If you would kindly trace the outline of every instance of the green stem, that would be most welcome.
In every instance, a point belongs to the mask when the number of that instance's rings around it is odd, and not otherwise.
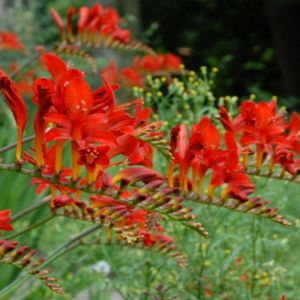
[[[45,204],[50,202],[51,196],[46,196],[45,198],[41,199],[38,203],[31,206],[19,212],[12,216],[11,223],[16,221],[32,212],[39,208]]]
[[[61,186],[80,191],[83,191],[87,193],[98,194],[102,195],[106,192],[105,191],[101,189],[94,189],[93,186],[88,185],[82,186],[80,180],[65,182],[61,182],[57,176],[55,174],[51,175],[45,175],[41,173],[41,170],[37,169],[26,169],[22,167],[23,166],[17,163],[15,164],[6,164],[0,163],[0,170],[4,170],[18,173],[26,175],[31,177],[43,179],[56,185]]]
[[[49,256],[45,262],[38,266],[38,269],[42,269],[61,256],[70,251],[81,244],[81,239],[89,235],[99,229],[100,227],[101,226],[97,225],[90,228],[78,235],[73,238],[72,239],[55,250],[53,254]],[[3,300],[8,299],[7,297],[31,278],[32,274],[27,274],[20,277],[0,291],[0,299]]]
[[[276,175],[267,171],[268,172],[259,172],[256,170],[246,170],[246,173],[251,176],[259,177],[263,177],[269,179],[273,179],[278,180],[289,181],[298,184],[300,184],[300,180],[296,178],[298,178],[298,176],[292,176],[288,174],[282,174]]]
[[[252,232],[252,261],[253,265],[251,277],[251,296],[254,297],[255,291],[255,278],[257,266],[257,251],[256,247],[258,238],[259,238],[259,234],[258,227],[256,223],[256,219],[253,219],[251,234]]]
[[[40,53],[37,52],[32,55],[31,55],[29,59],[28,59],[22,64],[17,68],[17,70],[11,73],[10,76],[11,79],[15,79],[16,75],[17,76],[21,69],[22,69],[28,66],[35,60],[39,57]]]
[[[14,149],[17,145],[17,143],[13,143],[11,144],[10,144],[4,147],[0,148],[0,154],[8,151]],[[34,140],[35,136],[36,135],[31,135],[33,136],[29,136],[23,139],[22,142],[24,144],[33,140]]]
[[[56,215],[52,215],[28,227],[21,231],[15,233],[6,237],[5,238],[5,239],[10,240],[22,235],[33,229],[38,227],[44,224],[49,221],[55,217],[56,217]]]

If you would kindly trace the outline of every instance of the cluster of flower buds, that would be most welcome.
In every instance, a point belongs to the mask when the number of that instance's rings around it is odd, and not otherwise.
[[[67,217],[95,223],[106,227],[110,227],[117,231],[121,230],[123,233],[130,231],[135,232],[139,236],[144,236],[151,232],[162,232],[163,228],[160,225],[160,220],[164,215],[182,223],[182,224],[195,230],[207,238],[207,233],[201,223],[195,222],[197,215],[193,214],[191,207],[184,207],[184,197],[179,195],[180,191],[169,187],[163,176],[159,173],[151,169],[140,166],[123,169],[115,175],[110,183],[108,181],[102,186],[101,190],[96,190],[94,195],[88,197],[88,201],[74,196],[65,194],[57,196],[53,201],[52,208],[55,214],[61,214]]]
[[[141,87],[145,85],[145,81],[146,75],[152,74],[155,75],[161,75],[166,74],[172,72],[178,72],[182,63],[182,59],[178,56],[170,53],[168,54],[159,54],[155,55],[153,54],[149,54],[143,57],[136,56],[134,59],[133,65],[129,67],[126,67],[118,71],[117,65],[115,61],[110,62],[108,66],[102,70],[101,74],[106,77],[109,82],[116,82],[121,83],[126,86],[134,86]]]
[[[51,274],[51,270],[47,269],[39,269],[39,268],[45,260],[41,258],[42,259],[34,259],[35,253],[36,255],[36,250],[30,250],[28,245],[24,245],[26,246],[17,247],[19,242],[15,241],[0,240],[0,262],[8,264],[12,264],[19,268],[23,269],[23,270],[32,275],[39,280],[40,280],[48,287],[53,291],[59,294],[64,293],[63,289],[57,282],[57,278],[48,276]]]
[[[128,231],[124,228],[120,229],[111,228],[107,228],[104,234],[100,235],[94,240],[84,243],[85,244],[118,245],[126,246],[126,247],[138,249],[147,249],[164,255],[174,259],[180,267],[185,267],[187,262],[186,255],[180,251],[178,251],[177,246],[172,238],[161,233],[153,233],[146,230],[141,230],[141,229],[137,232]]]
[[[23,52],[25,48],[23,44],[21,43],[17,34],[13,32],[1,31],[0,32],[0,51],[1,49],[13,51],[18,51]]]

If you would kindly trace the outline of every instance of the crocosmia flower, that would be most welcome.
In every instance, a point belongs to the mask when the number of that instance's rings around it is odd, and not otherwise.
[[[10,224],[10,219],[11,221],[10,215],[11,211],[9,210],[2,210],[4,211],[0,211],[0,230],[8,231],[12,231],[13,229],[13,228]]]
[[[16,124],[18,133],[17,144],[16,157],[18,161],[21,157],[22,143],[22,138],[25,127],[27,122],[28,116],[27,109],[25,103],[18,90],[15,84],[11,79],[4,71],[0,69],[0,89],[3,95],[6,102],[13,114]]]

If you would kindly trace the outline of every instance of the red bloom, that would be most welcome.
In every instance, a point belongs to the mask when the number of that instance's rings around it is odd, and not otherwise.
[[[14,60],[10,65],[9,72],[15,72],[16,76],[21,78],[16,82],[15,83],[16,85],[18,90],[22,96],[31,96],[32,94],[32,82],[35,71],[31,70],[24,72],[21,73],[20,70],[19,66]]]
[[[272,100],[270,103],[260,102],[256,104],[252,101],[244,101],[240,108],[240,113],[232,122],[230,119],[228,114],[224,108],[221,108],[221,120],[226,129],[237,135],[241,132],[242,136],[239,142],[246,148],[244,153],[251,152],[250,145],[256,145],[256,166],[259,171],[266,155],[273,153],[275,145],[283,145],[287,146],[290,144],[286,137],[285,132],[287,125],[284,119],[284,112],[277,113],[277,104],[276,100]],[[245,154],[244,163],[247,164],[247,154]]]
[[[103,69],[102,68],[101,75],[102,77],[106,78],[107,81],[112,84],[112,83],[116,83],[118,80],[118,72],[117,65],[115,61],[111,61],[108,66]]]
[[[11,219],[10,216],[11,211],[9,210],[2,210],[4,211],[0,211],[0,229],[3,230],[8,231],[12,231],[13,229],[13,228],[9,223]]]
[[[18,36],[16,33],[12,32],[1,31],[0,34],[0,48],[19,51],[24,51],[24,46],[20,41]]]
[[[25,127],[27,122],[28,116],[27,109],[24,101],[19,93],[15,84],[7,74],[5,74],[0,68],[0,89],[8,105],[14,116],[17,127],[18,135],[17,144],[16,157],[18,161],[21,157],[22,143],[22,138]]]
[[[181,58],[173,54],[168,54],[164,55],[160,54],[158,55],[147,55],[143,57],[135,57],[133,65],[129,67],[126,67],[118,71],[117,67],[116,62],[111,62],[101,73],[111,82],[117,82],[127,86],[144,86],[145,80],[146,75],[150,73],[178,71],[182,63]]]
[[[121,70],[121,80],[123,79],[125,85],[136,86],[143,86],[144,82],[144,79],[142,75],[134,68],[133,68],[128,67]]]
[[[79,154],[80,156],[78,162],[79,165],[85,165],[89,171],[93,172],[95,170],[96,166],[96,165],[105,166],[109,164],[109,158],[107,155],[107,153],[109,149],[109,147],[105,145],[97,146],[96,146],[92,144],[79,148]]]
[[[255,185],[251,183],[249,177],[245,174],[243,166],[239,162],[239,157],[238,148],[235,140],[233,136],[230,132],[227,132],[225,136],[225,140],[227,148],[226,155],[224,159],[221,164],[217,165],[213,168],[213,176],[210,184],[214,187],[218,186],[224,183],[228,183],[228,187],[222,192],[222,198],[226,198],[229,196],[240,199],[246,200],[248,195],[254,191]]]
[[[168,176],[169,180],[169,185],[172,186],[178,182],[180,187],[185,189],[186,191],[190,189],[197,191],[200,196],[202,194],[203,182],[209,171],[211,171],[212,177],[208,186],[208,195],[212,197],[216,188],[225,184],[227,185],[220,195],[224,199],[231,197],[236,197],[240,199],[247,199],[247,195],[254,191],[254,186],[250,181],[248,177],[245,173],[243,167],[239,162],[239,154],[236,142],[232,133],[226,132],[225,139],[227,150],[221,149],[221,136],[217,128],[212,123],[208,117],[204,117],[198,124],[193,126],[191,132],[189,140],[188,140],[186,127],[183,125],[178,125],[174,127],[171,133],[171,139],[170,144],[172,153],[174,157],[174,162],[170,164]],[[173,175],[176,165],[178,165],[179,173],[179,181]],[[192,181],[189,180],[189,173],[190,167],[192,170]]]
[[[44,165],[44,161],[45,145],[44,136],[46,129],[46,122],[45,117],[49,110],[52,104],[51,100],[53,96],[54,90],[54,85],[52,81],[48,79],[43,78],[39,78],[34,82],[33,87],[34,94],[33,101],[37,106],[38,104],[38,109],[34,121],[34,128],[36,137],[35,140],[35,148],[37,165],[40,166]]]
[[[244,145],[255,144],[262,145],[269,152],[271,144],[280,144],[284,142],[283,138],[283,134],[287,126],[284,121],[284,116],[282,113],[276,114],[277,104],[275,100],[274,100],[269,103],[261,102],[255,105],[253,102],[244,102],[241,107],[241,113],[243,120],[244,124],[242,125],[242,129],[244,134],[240,142]]]
[[[198,193],[201,194],[204,177],[207,171],[212,168],[219,163],[224,159],[224,151],[220,150],[221,141],[221,137],[216,127],[213,125],[208,117],[204,117],[198,124],[193,126],[189,142],[188,149],[188,162],[192,165],[193,173],[193,188],[195,188],[195,183],[197,174],[199,176],[198,189]]]
[[[163,65],[163,69],[171,71],[174,70],[176,71],[179,70],[181,65],[182,65],[182,61],[180,57],[176,55],[169,53],[170,54],[166,54],[165,57]]]
[[[299,167],[300,166],[297,167],[295,163],[294,154],[291,150],[285,147],[277,146],[275,149],[273,157],[273,163],[276,163],[281,165],[285,171],[289,172],[290,174],[295,175],[298,173]]]
[[[139,57],[135,57],[134,62],[134,67],[142,71],[152,72],[167,71],[178,71],[182,62],[180,57],[173,54],[167,54],[165,55],[161,54],[157,55],[153,55],[149,54],[150,55],[147,55],[142,58]]]
[[[143,236],[143,242],[144,246],[149,247],[151,247],[157,243],[159,244],[163,244],[168,245],[172,243],[173,243],[174,240],[171,237],[163,235],[156,235],[152,233],[145,231],[140,231],[139,234]]]
[[[53,18],[59,30],[61,35],[61,38],[64,42],[65,40],[64,25],[58,12],[53,8],[51,8],[51,11],[50,9]]]
[[[188,175],[189,167],[192,167],[193,172],[192,189],[196,189],[197,176],[198,178],[198,193],[201,194],[204,177],[207,171],[219,162],[221,161],[224,156],[224,151],[220,150],[221,138],[217,128],[213,125],[208,117],[204,117],[198,124],[192,127],[191,135],[189,140],[187,143],[187,133],[184,125],[180,125],[173,128],[171,135],[171,141],[170,145],[172,150],[172,153],[175,158],[174,163],[179,165],[179,177],[180,185],[187,190],[188,186]],[[169,174],[169,179],[173,175]],[[175,152],[177,148],[179,152]],[[171,164],[171,169],[174,168]],[[171,183],[170,179],[168,183]]]
[[[121,161],[112,163],[113,165],[128,161],[133,164],[144,164],[148,166],[152,166],[152,147],[150,143],[144,141],[142,137],[158,140],[163,136],[158,131],[161,126],[159,122],[146,125],[151,113],[149,109],[143,109],[141,100],[132,101],[130,104],[116,105],[114,91],[118,86],[111,85],[103,78],[104,86],[92,92],[86,81],[82,72],[76,69],[69,69],[61,59],[47,52],[42,58],[52,76],[52,80],[40,78],[35,81],[34,88],[35,95],[34,102],[38,104],[38,110],[35,119],[35,129],[36,135],[35,146],[36,160],[38,167],[46,164],[47,170],[51,170],[48,163],[49,152],[46,148],[47,142],[55,142],[54,155],[55,159],[55,173],[59,174],[62,170],[62,157],[65,141],[71,141],[72,151],[72,179],[78,179],[83,165],[87,170],[86,174],[88,183],[97,182],[98,174],[103,173],[104,169],[110,166],[109,161],[119,155],[123,156]],[[51,128],[46,132],[47,123],[52,123]],[[133,109],[134,113],[130,114]]]
[[[77,40],[79,42],[98,43],[102,36],[107,36],[112,39],[120,42],[126,44],[130,43],[131,39],[130,31],[119,28],[120,23],[120,19],[118,13],[115,9],[109,7],[105,9],[97,2],[93,7],[89,8],[85,6],[80,7],[79,12],[79,19],[77,25],[77,30],[76,34],[73,33],[72,26],[73,17],[75,14],[75,9],[72,7],[69,8],[67,19],[67,37],[72,44]],[[65,41],[64,26],[60,16],[56,10],[53,7],[51,10],[52,15],[61,34],[62,41]]]
[[[289,133],[287,137],[287,139],[291,144],[292,149],[299,155],[300,155],[300,138],[299,140],[300,134],[300,118],[298,114],[298,113],[293,112],[292,115],[289,127]]]
[[[150,54],[141,58],[139,57],[135,57],[134,60],[134,66],[144,71],[156,72],[160,71],[163,64],[163,56],[161,55],[150,55]]]

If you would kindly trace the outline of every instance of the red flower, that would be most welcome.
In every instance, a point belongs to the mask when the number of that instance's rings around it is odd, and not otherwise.
[[[11,219],[10,216],[11,211],[9,210],[2,210],[4,211],[0,211],[0,229],[3,230],[8,231],[12,231],[13,229],[13,228],[9,223]]]
[[[276,114],[277,104],[275,100],[268,103],[260,102],[256,105],[252,102],[244,102],[241,107],[241,112],[244,124],[242,125],[242,129],[244,134],[240,142],[244,145],[254,144],[261,145],[269,152],[271,144],[279,144],[285,141],[282,138],[285,130],[287,126],[284,120],[284,116],[282,113]]]
[[[276,145],[274,152],[273,159],[270,166],[270,171],[273,171],[274,164],[279,164],[282,166],[283,170],[288,172],[293,175],[297,175],[300,168],[299,159],[296,159],[296,156],[300,154],[300,142],[299,138],[300,132],[300,119],[297,113],[293,113],[291,119],[289,126],[289,133],[285,135],[286,139],[286,142],[281,144]]]
[[[14,61],[10,64],[9,71],[10,72],[15,72],[15,73],[17,77],[20,77],[17,82],[15,82],[16,85],[18,90],[22,96],[31,96],[32,94],[32,80],[35,73],[35,71],[31,70],[24,72],[22,72],[21,74],[19,65]]]
[[[213,168],[213,176],[211,181],[211,185],[213,188],[220,185],[224,183],[228,184],[227,188],[223,191],[221,197],[225,199],[229,196],[235,198],[246,200],[249,194],[250,194],[254,191],[255,185],[251,183],[250,179],[244,171],[243,166],[239,162],[239,157],[238,148],[235,140],[233,136],[230,132],[227,132],[225,136],[225,140],[227,148],[226,155],[222,163],[218,165]]]
[[[53,8],[51,8],[51,11],[50,9],[53,18],[59,30],[61,35],[61,38],[64,42],[65,40],[64,25],[58,12]]]
[[[144,58],[135,57],[134,62],[134,67],[142,71],[153,72],[151,73],[162,71],[178,71],[182,62],[180,57],[173,54],[168,54],[164,55],[162,54],[156,55],[152,55],[150,54],[143,57]]]
[[[174,160],[170,165],[168,174],[169,184],[172,187],[175,183],[185,190],[190,190],[198,191],[198,195],[202,195],[203,182],[209,171],[211,171],[212,177],[208,186],[208,196],[212,197],[216,188],[226,184],[226,186],[221,193],[221,198],[226,200],[229,196],[245,200],[254,189],[254,185],[250,181],[239,161],[239,151],[233,134],[229,132],[226,133],[225,138],[227,149],[223,150],[221,147],[221,136],[217,128],[212,123],[208,117],[203,117],[198,124],[193,126],[191,132],[189,140],[185,125],[178,125],[172,128],[170,145]],[[173,176],[176,165],[178,165],[179,173],[179,178]],[[192,170],[192,181],[189,180],[189,175],[190,167]]]
[[[247,152],[251,152],[250,145],[256,145],[256,166],[259,171],[266,155],[268,154],[272,154],[275,145],[289,145],[289,141],[287,141],[285,133],[287,126],[284,119],[284,112],[277,113],[277,104],[276,100],[272,100],[270,103],[260,102],[256,104],[252,101],[244,101],[240,108],[240,114],[232,121],[224,108],[221,108],[221,120],[226,129],[237,135],[241,132],[242,136],[239,142],[246,148],[244,152],[245,153],[244,162],[246,165],[248,159]]]
[[[77,40],[78,42],[89,43],[97,43],[102,36],[109,36],[111,39],[119,41],[122,43],[127,44],[131,41],[131,36],[129,31],[119,27],[120,23],[120,19],[118,13],[115,9],[109,7],[104,10],[100,3],[96,3],[93,7],[89,8],[85,6],[80,7],[79,12],[79,19],[77,25],[77,30],[76,34],[73,33],[72,26],[73,17],[75,14],[75,9],[72,7],[69,8],[67,19],[67,37],[72,44]],[[64,31],[64,26],[60,16],[56,10],[52,7],[51,12],[53,17],[60,32],[62,40],[65,41],[66,39]]]
[[[18,134],[16,156],[17,160],[19,160],[21,156],[22,144],[22,138],[25,127],[27,122],[28,116],[27,109],[24,101],[19,93],[15,84],[7,74],[5,74],[0,68],[0,89],[8,105],[14,116],[17,127]]]
[[[111,82],[117,82],[127,86],[144,86],[145,80],[146,75],[150,73],[178,71],[182,63],[181,58],[175,55],[169,53],[165,55],[161,54],[157,55],[147,55],[143,57],[135,57],[133,65],[129,67],[126,67],[118,71],[117,67],[116,62],[112,62],[100,73],[103,75]]]
[[[187,133],[184,125],[180,125],[173,128],[171,135],[171,141],[170,145],[172,150],[172,153],[175,158],[174,163],[179,165],[179,177],[180,185],[187,190],[188,186],[188,175],[189,167],[191,167],[193,171],[192,188],[194,191],[196,188],[197,177],[198,179],[198,194],[201,195],[204,177],[207,171],[216,164],[221,161],[224,156],[224,151],[220,150],[221,139],[220,135],[216,127],[213,125],[208,117],[204,117],[198,124],[193,126],[189,141],[187,143]],[[169,171],[169,183],[172,183],[172,178],[170,182],[173,165]],[[179,152],[175,152],[177,148]]]
[[[0,48],[19,51],[24,51],[24,45],[21,43],[17,34],[13,32],[9,32],[1,31],[0,34]]]
[[[126,67],[128,68],[123,68],[121,71],[121,80],[124,81],[125,86],[126,84],[132,86],[143,86],[144,84],[144,79],[143,77],[135,68],[131,67]]]
[[[289,133],[287,137],[287,139],[290,143],[293,150],[295,152],[299,155],[300,155],[300,138],[299,140],[300,134],[300,118],[298,114],[298,113],[293,112],[292,115],[289,127]]]
[[[114,91],[118,86],[111,85],[103,78],[104,86],[92,92],[86,81],[82,72],[76,69],[71,69],[59,58],[47,52],[42,59],[52,76],[52,80],[40,78],[35,81],[34,88],[34,102],[39,105],[35,120],[35,130],[36,136],[35,145],[36,161],[38,166],[44,165],[50,171],[48,155],[51,153],[46,149],[49,142],[55,142],[54,155],[55,174],[60,174],[63,168],[62,163],[62,157],[64,145],[67,141],[71,141],[72,159],[72,178],[75,180],[79,178],[82,165],[86,168],[87,183],[97,182],[98,174],[103,173],[104,169],[110,166],[108,161],[121,154],[122,160],[113,164],[119,164],[126,161],[132,164],[142,164],[152,166],[152,147],[150,143],[144,141],[143,138],[158,140],[163,137],[158,131],[161,126],[159,122],[146,125],[151,113],[149,109],[142,109],[142,100],[137,100],[127,104],[117,105],[115,99]],[[47,123],[52,123],[51,128],[46,132]],[[130,114],[133,109],[134,113]]]
[[[108,165],[109,163],[109,158],[107,155],[109,148],[107,145],[96,146],[92,144],[88,144],[90,145],[86,145],[79,148],[79,158],[78,163],[79,165],[83,165],[86,167],[87,173],[87,183],[89,184],[96,181],[97,177],[97,176],[102,169],[104,167]]]
[[[134,60],[134,66],[144,71],[157,72],[161,70],[161,66],[163,65],[163,60],[164,60],[162,55],[153,55],[149,54],[141,58],[139,57],[135,57]]]
[[[47,123],[45,118],[52,104],[52,99],[54,91],[54,85],[52,81],[48,79],[42,78],[38,78],[34,83],[32,88],[34,92],[33,102],[38,105],[38,109],[34,121],[34,128],[36,137],[35,138],[35,149],[37,165],[40,166],[44,165],[44,161],[45,145],[44,136],[46,128]]]
[[[171,152],[174,158],[174,162],[170,163],[168,174],[168,178],[169,184],[172,188],[174,184],[173,175],[175,164],[179,164],[179,168],[180,176],[179,174],[180,185],[183,187],[187,188],[187,181],[188,167],[186,160],[187,144],[186,146],[187,135],[187,131],[185,126],[183,125],[177,125],[172,129],[171,134],[170,147],[171,145]]]
[[[116,83],[118,80],[118,72],[117,65],[115,61],[111,61],[108,66],[103,69],[102,68],[101,75],[102,77],[106,78],[106,80],[110,83]]]
[[[182,61],[180,57],[176,55],[169,53],[170,54],[166,54],[165,57],[163,65],[163,69],[172,71],[173,70],[177,71],[178,69],[179,71],[181,64],[182,66]]]

